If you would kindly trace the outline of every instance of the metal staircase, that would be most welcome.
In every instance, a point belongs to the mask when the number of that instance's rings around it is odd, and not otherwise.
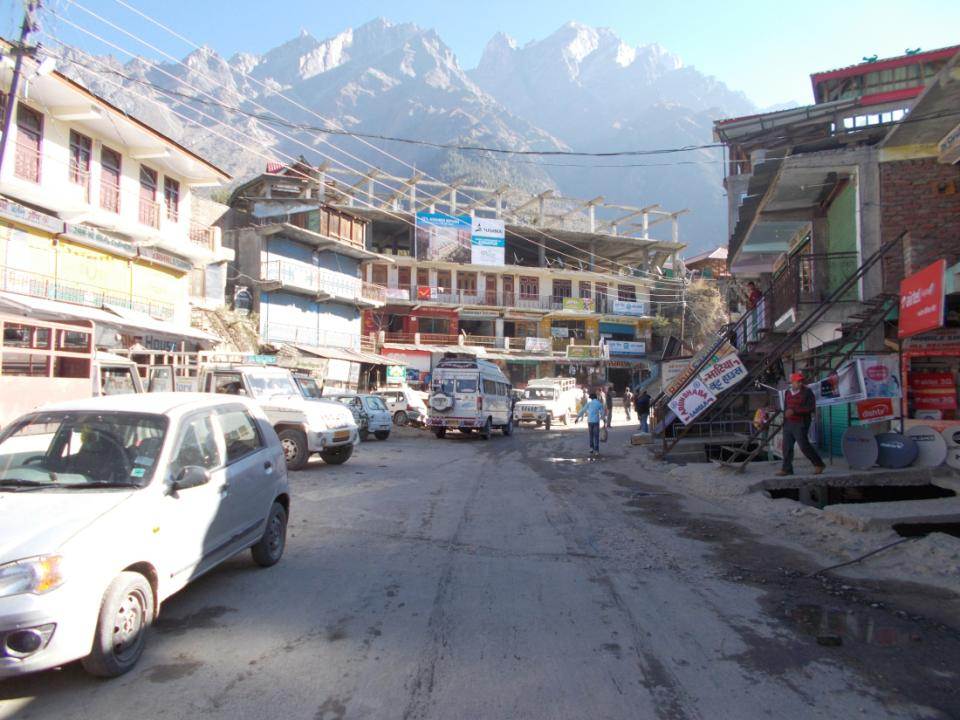
[[[655,406],[655,424],[663,433],[663,443],[660,453],[663,458],[699,426],[710,423],[711,419],[729,416],[733,406],[743,395],[746,388],[765,386],[764,380],[772,373],[778,375],[782,358],[800,342],[802,336],[824,317],[837,303],[846,302],[868,272],[884,260],[893,248],[902,242],[903,234],[885,244],[867,258],[855,271],[836,286],[823,301],[786,331],[778,332],[769,322],[762,322],[760,327],[750,327],[750,323],[757,323],[757,314],[750,310],[735,324],[724,332],[700,357],[692,375],[674,394],[678,393],[708,365],[712,356],[728,337],[745,338],[737,344],[739,353],[748,374],[743,381],[721,393],[713,404],[692,423],[681,428],[668,438],[668,403],[673,396],[660,398]],[[818,347],[815,354],[802,369],[809,378],[816,378],[837,368],[850,358],[899,303],[898,295],[879,294],[861,303],[857,311],[847,316],[841,324],[841,336]],[[781,411],[778,407],[758,425],[750,424],[752,429],[746,436],[732,444],[722,446],[730,456],[723,464],[742,470],[765,449],[782,428]],[[770,301],[777,280],[757,306]]]

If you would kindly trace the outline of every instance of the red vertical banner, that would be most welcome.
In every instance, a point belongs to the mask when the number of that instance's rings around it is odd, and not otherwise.
[[[943,327],[945,298],[944,293],[944,282],[946,267],[946,260],[942,259],[900,281],[900,305],[898,334],[901,339]]]

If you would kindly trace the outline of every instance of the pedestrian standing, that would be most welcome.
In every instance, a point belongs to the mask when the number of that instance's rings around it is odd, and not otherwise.
[[[648,425],[648,419],[650,411],[651,401],[651,397],[644,388],[637,395],[635,399],[635,407],[638,418],[640,422],[641,432],[645,433],[649,432]]]
[[[805,456],[813,463],[815,476],[821,474],[825,468],[824,463],[809,441],[808,434],[816,404],[814,393],[804,383],[804,375],[798,372],[790,376],[790,388],[785,392],[783,434],[784,438],[782,468],[777,474],[781,476],[793,475],[794,444],[798,445]]]
[[[614,400],[614,396],[613,385],[607,386],[604,402],[605,406],[605,423],[607,428],[612,427],[612,420]]]
[[[622,397],[622,402],[626,417],[627,422],[631,422],[631,412],[634,400],[634,395],[629,386],[627,386]]]
[[[600,426],[605,410],[604,406],[597,397],[597,393],[590,393],[588,401],[580,411],[576,417],[575,422],[579,422],[585,414],[587,416],[590,451],[591,457],[600,455]]]

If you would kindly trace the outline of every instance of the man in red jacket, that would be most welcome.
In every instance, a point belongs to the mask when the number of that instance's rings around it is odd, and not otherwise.
[[[783,429],[783,464],[778,476],[793,475],[793,465],[794,445],[798,444],[804,455],[813,463],[815,476],[821,474],[825,468],[822,459],[809,442],[808,434],[816,404],[815,396],[811,390],[804,385],[804,377],[802,373],[793,373],[790,377],[791,384],[785,395],[785,407]]]

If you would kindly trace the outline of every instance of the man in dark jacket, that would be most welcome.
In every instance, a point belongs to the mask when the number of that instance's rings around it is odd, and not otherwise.
[[[635,409],[641,425],[641,432],[648,433],[648,418],[650,411],[651,397],[647,392],[645,388],[636,394],[635,399]]]
[[[801,450],[814,466],[814,475],[820,475],[826,467],[819,455],[809,442],[808,434],[816,404],[815,396],[811,390],[804,385],[804,377],[802,373],[793,373],[790,377],[791,384],[785,395],[784,405],[783,442],[783,464],[778,476],[793,475],[793,465],[794,445],[798,444]]]

